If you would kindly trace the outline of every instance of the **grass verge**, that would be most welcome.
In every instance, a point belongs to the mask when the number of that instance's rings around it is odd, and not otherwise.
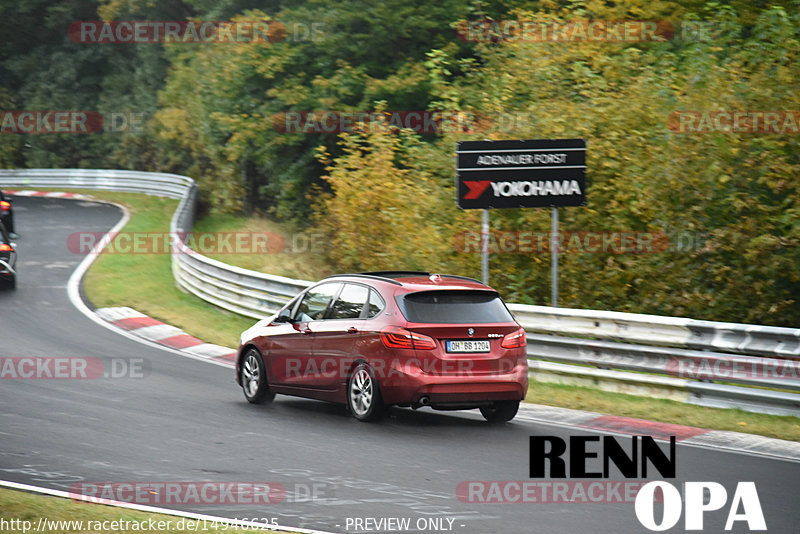
[[[67,534],[78,534],[112,532],[123,534],[142,533],[181,534],[200,531],[205,532],[223,531],[229,529],[233,532],[253,533],[276,532],[272,530],[250,530],[207,521],[187,519],[169,515],[148,513],[105,505],[75,501],[70,499],[30,493],[23,491],[0,488],[0,532],[7,533],[21,534],[34,531]]]
[[[93,265],[85,279],[86,294],[95,306],[129,306],[165,322],[172,324],[205,341],[235,347],[240,333],[255,322],[216,308],[176,289],[172,275],[169,256],[165,254],[103,254]],[[607,392],[588,388],[534,382],[529,390],[528,401],[536,403],[712,429],[738,431],[800,442],[800,417],[774,416],[743,411],[702,407],[674,401]],[[297,251],[289,258],[277,254],[215,255],[220,261],[288,277],[314,280],[325,274],[326,267],[312,250]],[[134,194],[81,191],[95,197],[127,205],[133,217],[124,230],[142,232],[167,232],[176,201]],[[258,219],[254,220],[226,215],[214,215],[198,221],[195,230],[201,232],[264,231],[292,235],[286,227]]]
[[[141,312],[178,327],[205,341],[231,347],[238,346],[239,333],[254,324],[254,320],[221,310],[179,290],[174,283],[169,254],[139,254],[103,253],[94,263],[84,281],[84,292],[95,307],[128,306]],[[123,232],[164,233],[169,232],[169,223],[177,204],[176,200],[126,193],[87,192],[94,197],[124,205],[131,211],[131,219]]]

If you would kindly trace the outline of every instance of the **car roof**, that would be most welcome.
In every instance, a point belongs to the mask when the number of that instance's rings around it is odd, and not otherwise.
[[[457,275],[439,274],[420,271],[372,271],[374,272],[353,273],[336,275],[328,277],[324,280],[329,281],[336,280],[363,281],[368,280],[400,286],[410,291],[427,290],[448,290],[461,289],[495,291],[494,289],[474,279]]]

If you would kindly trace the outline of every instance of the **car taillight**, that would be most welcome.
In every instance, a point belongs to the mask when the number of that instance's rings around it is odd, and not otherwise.
[[[5,201],[0,201],[0,211],[10,211],[11,207],[11,205],[9,202]]]
[[[381,332],[381,338],[385,346],[390,348],[419,349],[432,349],[436,348],[436,343],[434,339],[428,336],[413,332],[403,328],[392,326],[384,328]]]
[[[505,336],[502,341],[501,346],[508,349],[513,348],[517,348],[526,346],[526,333],[524,329],[520,328],[520,329],[512,333]]]
[[[0,244],[0,252],[11,252],[14,250],[13,249],[10,245],[6,244]]]

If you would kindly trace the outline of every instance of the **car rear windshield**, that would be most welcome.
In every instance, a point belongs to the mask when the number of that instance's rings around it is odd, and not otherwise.
[[[406,319],[411,322],[443,324],[469,324],[514,322],[514,320],[497,293],[488,291],[448,290],[446,291],[426,291],[407,294],[398,298],[398,303]]]

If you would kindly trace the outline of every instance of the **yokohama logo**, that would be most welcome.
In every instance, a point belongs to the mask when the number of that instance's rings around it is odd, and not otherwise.
[[[531,196],[564,195],[581,194],[581,190],[576,180],[566,180],[562,181],[528,181],[506,182],[493,182],[491,184],[495,197],[501,196],[505,197],[516,196]]]
[[[515,181],[511,182],[471,181],[463,182],[469,189],[463,199],[478,199],[491,184],[494,197],[503,197],[556,196],[577,195],[581,194],[580,186],[576,180],[563,180],[561,181]]]
[[[480,197],[488,187],[492,183],[489,181],[464,181],[464,184],[469,188],[469,192],[463,196],[464,199],[476,199]]]

